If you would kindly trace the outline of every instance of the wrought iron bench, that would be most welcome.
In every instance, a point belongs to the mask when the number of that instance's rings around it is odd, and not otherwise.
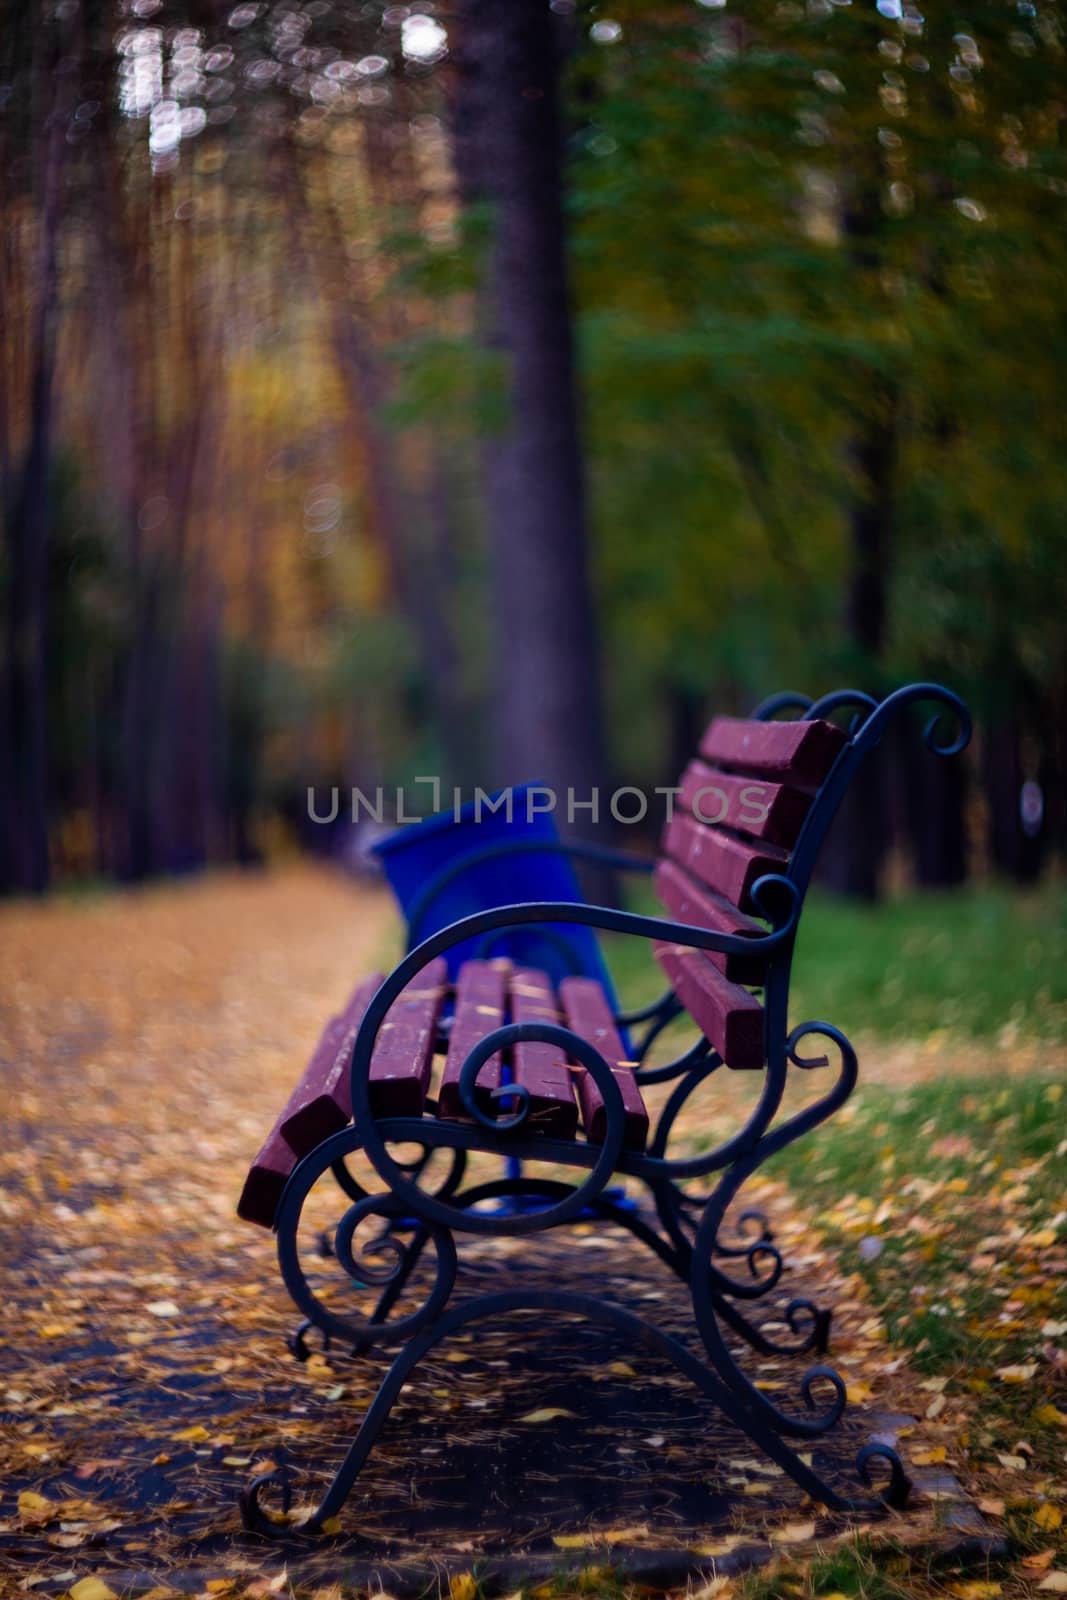
[[[954,736],[941,740],[938,716],[925,729],[928,748],[943,757],[962,751],[970,736],[970,715],[956,695],[940,686],[920,682],[879,701],[851,690],[813,702],[791,694],[770,699],[748,720],[716,718],[681,781],[678,806],[666,827],[653,883],[670,919],[563,901],[488,909],[425,939],[388,976],[365,981],[327,1029],[300,1083],[248,1174],[238,1212],[276,1230],[283,1279],[305,1320],[293,1338],[294,1352],[306,1358],[309,1329],[360,1352],[400,1346],[332,1484],[300,1532],[317,1532],[343,1505],[409,1373],[438,1342],[472,1322],[538,1309],[600,1319],[672,1360],[768,1457],[816,1500],[835,1509],[875,1510],[904,1504],[909,1484],[895,1451],[878,1440],[861,1448],[855,1466],[866,1495],[840,1490],[791,1443],[825,1436],[845,1413],[845,1384],[831,1366],[814,1365],[800,1378],[801,1411],[785,1410],[749,1379],[723,1334],[724,1327],[763,1353],[785,1355],[825,1349],[830,1313],[794,1299],[778,1315],[790,1332],[774,1336],[742,1309],[773,1295],[784,1265],[760,1214],[743,1212],[731,1242],[726,1215],[743,1184],[771,1156],[824,1121],[847,1100],[857,1078],[857,1057],[847,1038],[829,1022],[787,1023],[790,967],[802,904],[822,841],[855,772],[901,710],[916,701],[938,702],[955,714]],[[689,1286],[702,1355],[615,1300],[547,1285],[454,1299],[459,1267],[455,1236],[513,1236],[561,1226],[591,1215],[627,1228]],[[466,961],[452,984],[442,953],[462,939],[544,921],[579,924],[647,939],[670,985],[658,1003],[628,1017],[615,1015],[596,980],[566,977],[555,989],[546,975],[491,957]],[[722,1067],[763,1074],[757,1103],[744,1125],[715,1149],[687,1158],[668,1155],[670,1134],[689,1097]],[[320,1293],[301,1255],[297,1229],[309,1194],[330,1173],[350,1201],[328,1247],[353,1284],[378,1296],[370,1316],[354,1316]],[[839,1064],[833,1085],[805,1109],[778,1120],[789,1071],[828,1067],[828,1057],[801,1049],[815,1035],[835,1046]],[[462,1186],[472,1151],[555,1164],[574,1179],[503,1178]],[[279,1485],[284,1512],[292,1503],[288,1477],[273,1470],[256,1477],[241,1502],[245,1525],[275,1536],[291,1529],[261,1502],[267,1485]],[[668,1065],[643,1065],[663,1027],[686,1012],[701,1032],[697,1043]],[[604,1191],[614,1173],[645,1185],[655,1217],[615,1203]],[[412,1305],[411,1284],[428,1246],[433,1246],[433,1283]],[[673,1083],[652,1132],[642,1087]],[[358,1153],[378,1177],[381,1192],[367,1192],[345,1163]],[[487,1208],[486,1202],[516,1193],[540,1199],[538,1209]],[[448,1171],[435,1188],[420,1185],[436,1152],[446,1151]],[[361,1249],[356,1232],[372,1217],[380,1235]],[[644,1027],[630,1056],[620,1028]],[[687,1184],[715,1177],[711,1193],[694,1194]],[[400,1146],[420,1149],[417,1160],[404,1159]],[[847,730],[828,719],[846,713]]]

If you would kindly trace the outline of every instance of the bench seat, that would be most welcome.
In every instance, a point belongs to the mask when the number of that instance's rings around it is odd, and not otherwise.
[[[619,1085],[624,1107],[624,1148],[643,1151],[648,1135],[649,1117],[604,987],[593,978],[564,978],[557,993],[545,972],[512,966],[508,959],[465,961],[452,987],[443,959],[436,960],[402,993],[379,1030],[370,1072],[371,1104],[375,1117],[418,1117],[431,1108],[444,1120],[470,1122],[458,1089],[463,1062],[481,1038],[504,1023],[541,1020],[564,1023],[590,1041],[606,1059]],[[359,986],[340,1013],[329,1020],[301,1078],[250,1168],[238,1206],[239,1217],[272,1228],[284,1186],[300,1159],[351,1120],[349,1073],[356,1032],[382,977],[377,974]],[[490,1091],[510,1081],[524,1086],[531,1102],[528,1131],[565,1139],[583,1136],[594,1143],[604,1142],[606,1119],[602,1095],[585,1069],[548,1044],[525,1041],[486,1062],[479,1073],[477,1091],[484,1106],[491,1107]],[[436,1103],[428,1106],[435,1051],[445,1049]]]

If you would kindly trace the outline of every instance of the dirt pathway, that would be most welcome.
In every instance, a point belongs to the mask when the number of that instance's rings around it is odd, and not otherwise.
[[[237,1222],[233,1208],[244,1170],[321,1030],[357,978],[387,957],[397,937],[387,894],[304,866],[264,876],[219,875],[188,884],[0,911],[0,1051],[9,1133],[0,1157],[3,1359],[0,1530],[0,1593],[64,1594],[83,1575],[102,1575],[119,1593],[231,1583],[235,1593],[267,1593],[285,1559],[238,1531],[234,1497],[255,1467],[286,1449],[322,1483],[381,1375],[381,1364],[317,1358],[298,1368],[283,1347],[296,1315],[279,1281],[272,1238]],[[672,1374],[568,1326],[516,1367],[509,1330],[434,1360],[404,1405],[395,1445],[373,1469],[369,1499],[380,1511],[376,1533],[364,1498],[345,1526],[384,1550],[460,1565],[471,1562],[484,1501],[471,1499],[463,1449],[483,1449],[474,1475],[509,1471],[493,1455],[497,1433],[511,1440],[532,1489],[501,1508],[502,1526],[523,1549],[582,1550],[599,1483],[614,1530],[645,1553],[680,1542],[719,1560],[763,1528],[763,1537],[802,1543],[816,1532],[811,1510],[739,1440],[725,1440]],[[884,1411],[910,1409],[901,1371],[855,1282],[844,1282],[783,1190],[767,1183],[745,1197],[766,1204],[792,1261],[787,1291],[836,1303],[834,1358],[857,1400]],[[665,1321],[675,1316],[670,1281],[652,1283],[624,1235],[580,1238],[565,1270],[610,1272],[621,1293],[662,1301]],[[588,1426],[551,1447],[514,1427],[526,1411],[581,1409]],[[509,1243],[475,1249],[474,1272],[533,1271],[547,1249]],[[760,1362],[761,1385],[795,1400],[796,1363]]]

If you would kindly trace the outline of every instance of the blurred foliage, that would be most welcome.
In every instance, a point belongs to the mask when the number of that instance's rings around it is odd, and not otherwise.
[[[480,782],[496,661],[479,488],[486,446],[506,423],[506,374],[485,333],[490,214],[461,204],[450,164],[448,18],[428,6],[189,7],[175,0],[89,0],[10,27],[3,37],[4,298],[3,452],[6,723],[16,776],[23,756],[18,707],[37,650],[47,652],[48,809],[55,866],[73,872],[88,864],[56,846],[72,811],[93,819],[95,869],[139,875],[179,862],[246,853],[279,806],[295,817],[307,783],[397,782],[422,769]],[[621,0],[568,13],[567,141],[573,285],[613,771],[623,782],[661,783],[709,706],[739,709],[773,689],[944,675],[992,727],[1008,721],[1042,749],[1021,763],[1052,790],[1067,687],[1067,538],[1062,404],[1063,16],[1054,0],[974,0],[921,15],[913,0],[653,4]],[[851,519],[866,493],[853,448],[865,428],[890,438],[885,641],[865,641],[845,624]],[[48,502],[45,594],[32,575],[36,534],[18,508],[35,473]],[[151,837],[136,847],[137,813],[184,789]],[[52,349],[51,404],[38,416],[34,384]]]

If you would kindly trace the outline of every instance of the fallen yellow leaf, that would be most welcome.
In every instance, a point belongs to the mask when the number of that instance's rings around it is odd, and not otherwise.
[[[101,1578],[90,1576],[77,1581],[69,1590],[70,1600],[117,1600],[115,1593]]]
[[[451,1600],[477,1600],[477,1584],[471,1573],[467,1572],[451,1576],[449,1585]]]
[[[1046,1503],[1040,1506],[1034,1515],[1034,1521],[1037,1526],[1045,1530],[1050,1531],[1057,1529],[1061,1526],[1063,1520],[1061,1511],[1054,1505]]]
[[[927,1450],[915,1452],[911,1458],[915,1465],[922,1466],[941,1464],[947,1460],[947,1449],[943,1446],[938,1446]]]
[[[803,1543],[815,1538],[816,1526],[814,1522],[788,1524],[770,1534],[771,1542],[777,1544],[784,1544]]]
[[[1051,1228],[1044,1228],[1028,1236],[1027,1242],[1040,1248],[1049,1248],[1057,1242],[1057,1235],[1055,1230]]]
[[[1067,1571],[1059,1570],[1053,1570],[1037,1586],[1038,1590],[1048,1592],[1067,1593]]]
[[[25,1490],[19,1493],[17,1501],[18,1515],[23,1523],[39,1523],[47,1520],[59,1512],[59,1506],[42,1495],[31,1490]]]
[[[1056,1547],[1049,1547],[1041,1551],[1033,1553],[1023,1558],[1022,1566],[1031,1572],[1044,1570],[1050,1567],[1056,1554]]]
[[[873,1392],[869,1383],[864,1380],[854,1380],[847,1383],[846,1390],[849,1403],[858,1404],[871,1399]]]
[[[521,1422],[534,1423],[544,1422],[564,1417],[574,1417],[576,1414],[564,1408],[544,1408],[528,1413],[517,1419]]]
[[[1036,1420],[1045,1425],[1067,1427],[1067,1413],[1062,1412],[1053,1404],[1049,1403],[1038,1408],[1034,1414]]]
[[[951,1584],[951,1592],[960,1597],[960,1600],[993,1600],[1002,1593],[1001,1584],[985,1580],[973,1580]]]
[[[727,1535],[721,1541],[697,1547],[696,1553],[713,1557],[725,1555],[730,1553],[746,1541],[743,1535]]]
[[[720,1576],[712,1579],[700,1589],[691,1592],[689,1600],[723,1600],[723,1597],[732,1592],[732,1583],[728,1577]]]
[[[1003,1499],[991,1497],[979,1500],[978,1508],[984,1515],[999,1517],[1004,1515],[1006,1507]]]
[[[586,1534],[578,1534],[574,1535],[561,1535],[553,1536],[553,1542],[559,1549],[576,1549],[587,1548],[594,1543],[593,1536]]]
[[[177,1441],[202,1442],[210,1438],[209,1430],[202,1425],[194,1425],[171,1435]]]
[[[1033,1377],[1037,1370],[1037,1363],[1012,1364],[996,1369],[996,1375],[1003,1383],[1019,1384],[1027,1382]]]

